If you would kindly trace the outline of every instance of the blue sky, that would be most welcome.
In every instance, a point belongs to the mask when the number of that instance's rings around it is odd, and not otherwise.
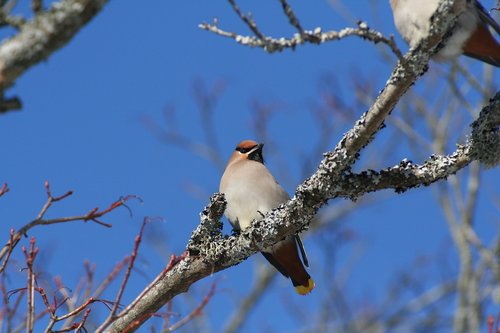
[[[22,97],[23,110],[0,116],[0,183],[7,182],[11,191],[0,199],[1,234],[5,240],[11,227],[18,228],[35,218],[45,201],[44,181],[49,179],[54,195],[74,190],[74,195],[51,208],[46,217],[82,214],[97,206],[104,208],[122,195],[136,194],[144,201],[129,201],[133,216],[125,209],[118,209],[102,219],[114,225],[110,230],[92,223],[77,222],[33,229],[29,234],[37,238],[43,270],[53,276],[61,275],[66,286],[74,288],[83,272],[83,261],[87,259],[97,264],[97,277],[104,278],[118,261],[130,252],[144,216],[159,216],[163,219],[150,225],[140,251],[139,262],[123,301],[127,303],[164,267],[170,253],[180,254],[198,221],[198,214],[218,187],[221,171],[207,160],[159,140],[145,124],[145,119],[164,125],[162,113],[168,105],[176,109],[179,131],[200,142],[206,143],[193,94],[193,82],[200,79],[208,88],[222,79],[226,88],[217,102],[214,120],[225,159],[241,139],[254,138],[251,101],[279,104],[279,111],[269,124],[275,146],[283,150],[273,156],[272,149],[264,152],[269,166],[290,194],[302,179],[300,167],[301,159],[318,139],[316,125],[308,111],[309,105],[317,103],[323,77],[328,74],[336,79],[345,102],[354,103],[352,76],[359,75],[376,91],[382,88],[395,62],[381,57],[378,48],[385,48],[354,37],[320,46],[306,46],[270,55],[259,49],[252,49],[199,29],[197,25],[217,17],[220,28],[250,34],[225,1],[156,1],[142,6],[132,1],[113,1],[64,48],[23,75],[8,93]],[[444,248],[453,253],[445,221],[431,189],[425,188],[395,196],[387,191],[374,196],[376,203],[359,209],[341,222],[356,235],[355,245],[344,247],[336,257],[341,268],[362,247],[362,256],[357,262],[345,291],[350,296],[380,298],[394,273],[410,268],[417,256],[428,256],[430,271],[436,268],[434,254]],[[252,315],[244,332],[256,332],[260,326],[275,332],[295,331],[304,324],[304,319],[289,314],[282,300],[305,306],[309,318],[315,314],[320,300],[326,296],[321,282],[334,278],[324,273],[325,256],[320,251],[321,238],[305,236],[311,263],[310,273],[317,278],[317,289],[306,298],[296,297],[289,282],[280,277]],[[367,21],[371,27],[387,34],[395,32],[387,1],[346,1],[346,8],[353,16],[339,15],[334,6],[326,1],[301,2],[295,0],[292,5],[304,28],[342,29],[359,19]],[[212,331],[219,331],[239,298],[249,290],[256,262],[261,256],[255,256],[239,265],[197,283],[191,290],[196,303],[216,280],[218,291],[206,309]],[[244,12],[251,11],[263,32],[273,36],[288,36],[295,32],[282,14],[279,1],[239,1]],[[477,214],[480,232],[486,234],[498,231],[498,209],[491,206],[489,197],[499,196],[493,184],[499,177],[498,169],[485,171]],[[402,143],[382,166],[391,166],[406,157],[419,161],[408,147]],[[364,152],[369,160],[390,137],[389,128]],[[351,124],[347,122],[338,126],[327,146],[332,147]],[[10,271],[12,288],[23,286],[24,272]],[[430,75],[447,72],[448,66],[432,63]],[[14,267],[24,267],[19,246],[12,261]],[[173,308],[184,315],[191,307],[177,300]],[[288,167],[286,175],[277,173],[284,163]],[[472,64],[477,74],[483,70],[479,64]],[[398,45],[405,51],[407,46],[397,37]],[[355,119],[367,109],[356,109]],[[203,195],[193,195],[194,185]],[[421,83],[413,89],[425,90]]]

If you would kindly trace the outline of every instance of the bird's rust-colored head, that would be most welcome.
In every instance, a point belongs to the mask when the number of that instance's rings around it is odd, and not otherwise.
[[[228,165],[240,160],[250,160],[262,163],[264,163],[263,154],[262,156],[262,151],[264,144],[260,144],[252,140],[244,140],[239,143],[236,147],[229,161]]]

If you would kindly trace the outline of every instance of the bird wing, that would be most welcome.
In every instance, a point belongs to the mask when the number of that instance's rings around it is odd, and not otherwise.
[[[305,248],[299,235],[295,235],[295,241],[296,241],[300,251],[303,262],[306,267],[309,267],[309,264],[307,254],[305,250]]]
[[[269,263],[270,263],[284,276],[288,278],[290,277],[290,276],[286,269],[275,259],[271,253],[263,252],[260,253],[267,259]]]
[[[479,14],[480,19],[487,25],[492,27],[496,32],[496,33],[500,35],[500,26],[491,16],[481,4],[476,0],[474,2]]]

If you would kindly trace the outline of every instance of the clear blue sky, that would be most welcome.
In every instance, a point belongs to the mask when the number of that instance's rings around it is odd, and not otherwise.
[[[308,106],[318,100],[320,80],[325,74],[334,75],[341,86],[345,100],[354,102],[350,77],[357,74],[369,79],[376,91],[382,88],[395,61],[384,60],[373,44],[356,38],[269,55],[260,49],[252,49],[199,29],[197,25],[217,17],[221,28],[248,34],[248,30],[237,18],[226,1],[159,1],[142,5],[136,1],[111,1],[109,5],[64,48],[22,76],[8,93],[19,95],[25,104],[21,111],[0,116],[0,183],[7,182],[12,191],[0,199],[0,235],[6,241],[10,227],[18,228],[35,218],[45,201],[44,180],[50,180],[54,194],[61,194],[70,189],[75,191],[73,196],[53,206],[46,217],[82,214],[96,206],[103,208],[121,196],[134,193],[143,199],[143,203],[131,201],[132,218],[126,209],[119,209],[102,219],[114,226],[107,229],[93,223],[77,222],[33,229],[28,235],[36,237],[41,250],[40,263],[49,276],[61,275],[66,286],[73,289],[83,273],[83,261],[87,259],[97,264],[97,278],[105,277],[115,264],[132,251],[134,239],[145,216],[161,216],[163,220],[150,225],[140,251],[138,272],[134,272],[123,302],[128,303],[165,265],[170,253],[180,254],[198,221],[198,215],[212,192],[217,191],[221,173],[209,161],[158,140],[143,122],[146,117],[163,124],[162,111],[171,104],[177,111],[180,130],[195,140],[205,142],[193,93],[193,80],[202,79],[208,87],[222,78],[228,85],[217,104],[215,120],[225,158],[229,156],[238,141],[249,138],[259,139],[252,131],[251,100],[277,101],[281,110],[271,123],[271,130],[277,144],[285,149],[285,161],[266,154],[269,166],[291,194],[300,180],[300,158],[317,139],[315,125],[308,113]],[[432,256],[443,249],[452,252],[446,224],[430,189],[418,189],[396,197],[384,192],[378,202],[352,214],[345,222],[363,244],[363,252],[349,280],[347,294],[359,298],[382,295],[394,273],[411,267],[417,255]],[[244,332],[257,332],[261,326],[281,333],[301,327],[302,319],[290,315],[282,300],[302,305],[307,316],[314,316],[318,304],[327,291],[321,288],[331,278],[321,267],[326,261],[320,251],[320,236],[305,239],[311,262],[310,274],[318,281],[316,290],[305,298],[295,295],[289,282],[281,278],[251,316]],[[387,1],[345,1],[347,10],[355,15],[348,21],[326,1],[292,1],[295,11],[308,30],[320,26],[325,30],[354,26],[356,19],[368,21],[370,26],[386,34],[395,32]],[[196,300],[201,300],[213,281],[217,281],[217,292],[206,308],[213,330],[218,331],[231,313],[236,300],[247,292],[253,281],[252,272],[261,256],[255,256],[237,266],[197,283],[191,290]],[[295,33],[282,14],[279,1],[239,1],[244,12],[251,11],[264,32],[276,37]],[[498,195],[498,169],[486,171],[480,197],[486,201],[478,206],[477,222],[485,233],[497,230],[498,212],[487,204],[489,196]],[[384,166],[391,166],[406,157],[419,161],[404,145]],[[339,253],[337,266],[355,256],[358,246],[350,246]],[[25,272],[10,271],[12,288],[24,286]],[[186,188],[194,183],[207,195],[196,196]],[[281,177],[277,172],[283,162],[289,165],[290,175]],[[19,246],[11,263],[23,268]],[[331,148],[349,126],[345,125],[332,137]],[[184,315],[190,308],[174,301],[174,309]],[[447,67],[433,63],[431,68],[446,72]],[[378,141],[365,153],[375,154]],[[398,45],[406,51],[406,45],[398,38]],[[357,109],[356,118],[366,109]],[[436,268],[432,258],[429,267]]]

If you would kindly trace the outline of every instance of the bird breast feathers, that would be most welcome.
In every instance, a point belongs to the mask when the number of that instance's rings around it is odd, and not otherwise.
[[[237,220],[241,229],[247,228],[250,224],[252,220],[262,218],[261,213],[265,214],[289,199],[288,195],[262,163],[250,161],[243,161],[246,163],[235,163],[226,170],[221,182],[220,191],[225,194],[227,202],[226,215],[233,224]]]

